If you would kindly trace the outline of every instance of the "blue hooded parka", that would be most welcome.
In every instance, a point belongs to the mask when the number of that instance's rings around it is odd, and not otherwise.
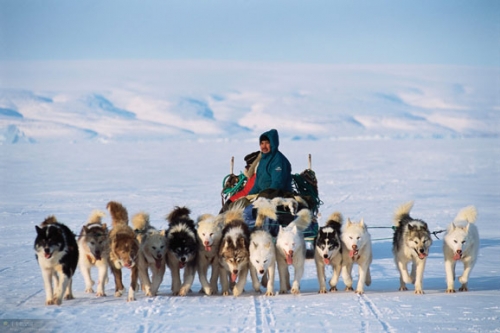
[[[260,136],[259,143],[263,137],[268,137],[270,144],[270,152],[261,154],[261,159],[256,171],[256,177],[255,184],[248,194],[257,194],[262,191],[268,189],[276,189],[291,192],[292,188],[291,165],[287,158],[278,150],[279,144],[279,137],[276,129],[271,129]]]

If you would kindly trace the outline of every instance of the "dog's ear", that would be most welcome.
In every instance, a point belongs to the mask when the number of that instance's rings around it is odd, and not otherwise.
[[[240,245],[246,247],[247,245],[246,239],[244,237],[240,237],[237,241]]]
[[[295,234],[297,234],[297,230],[298,230],[296,225],[294,225],[292,229],[292,232]]]
[[[41,235],[42,234],[42,230],[44,230],[38,226],[35,226],[37,234],[37,235]]]
[[[164,229],[160,231],[160,235],[164,237],[166,236],[166,230]]]
[[[366,228],[364,221],[364,218],[361,218],[360,221],[360,226],[362,226],[365,230]]]
[[[347,225],[351,225],[352,223],[353,222],[349,219],[351,218],[347,218]]]
[[[256,242],[252,242],[252,246],[253,245],[255,249],[258,248],[258,244]]]
[[[271,247],[271,242],[269,242],[265,244],[265,248],[268,249]]]
[[[108,224],[104,223],[102,224],[102,228],[106,230],[107,232],[107,225]]]
[[[470,222],[469,224],[468,222],[464,229],[467,234],[469,231]]]
[[[417,228],[415,227],[411,224],[408,224],[408,230],[410,231],[412,231]]]

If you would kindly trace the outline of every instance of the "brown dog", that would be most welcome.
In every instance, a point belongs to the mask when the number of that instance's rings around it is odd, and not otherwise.
[[[124,290],[124,286],[122,282],[122,275],[121,268],[124,267],[131,269],[131,282],[127,300],[131,301],[135,300],[135,290],[137,290],[138,269],[136,261],[139,251],[139,244],[132,228],[128,226],[128,214],[126,209],[118,202],[111,201],[106,205],[112,218],[112,228],[109,234],[110,248],[110,265],[115,281],[115,296],[118,297],[122,296]]]

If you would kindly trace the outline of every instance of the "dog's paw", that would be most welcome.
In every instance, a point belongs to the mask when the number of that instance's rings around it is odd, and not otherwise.
[[[467,285],[463,284],[465,285],[462,285],[459,289],[459,291],[463,292],[464,291],[468,291],[468,289]]]
[[[53,305],[55,304],[53,299],[49,299],[47,300],[46,300],[45,304],[46,306]]]
[[[229,291],[225,291],[221,294],[224,296],[229,296],[230,295]]]
[[[180,296],[185,296],[189,293],[190,289],[188,288],[181,288],[178,294]]]
[[[424,294],[424,291],[421,289],[416,289],[414,293],[417,294]]]
[[[275,295],[273,290],[268,290],[267,292],[266,290],[265,296],[274,296]]]
[[[107,295],[106,296],[105,292],[97,292],[96,295],[96,297],[106,297]]]
[[[291,290],[291,293],[295,295],[301,294],[300,293],[300,289],[298,288],[293,287]]]
[[[399,291],[406,291],[409,289],[405,286],[401,286],[399,289]]]
[[[74,296],[72,294],[68,294],[64,296],[64,300],[70,300],[74,299]]]
[[[336,286],[332,286],[330,289],[330,292],[334,292],[338,291],[337,287]]]
[[[319,290],[318,293],[321,294],[326,294],[327,292],[326,288],[323,288]]]
[[[345,289],[345,291],[353,291],[354,289],[353,290],[352,286],[346,286]]]
[[[134,295],[129,295],[127,299],[127,302],[135,301],[136,299]]]
[[[360,289],[362,290],[356,290],[355,293],[359,295],[360,295],[364,294],[364,290]]]
[[[57,297],[54,297],[52,301],[53,303],[51,304],[56,305],[61,305],[62,301],[62,300]]]
[[[446,290],[446,293],[454,293],[457,291],[455,289],[451,288],[450,290],[450,288]]]
[[[281,290],[280,289],[279,294],[282,294],[283,295],[288,293],[288,290]]]
[[[119,290],[115,291],[115,297],[121,297],[123,294],[123,290]]]
[[[85,291],[85,293],[94,293],[94,291],[92,287],[88,288],[86,288]]]

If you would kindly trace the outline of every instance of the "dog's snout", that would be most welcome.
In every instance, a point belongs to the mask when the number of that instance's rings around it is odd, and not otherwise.
[[[264,272],[264,270],[262,269],[258,272],[261,274],[265,273]]]
[[[358,248],[358,246],[356,245],[352,245],[352,249],[355,250],[359,249]]]
[[[328,258],[328,254],[324,254],[323,256],[326,260]]]
[[[422,248],[420,248],[419,251],[421,253],[425,253],[425,250]]]
[[[461,255],[462,254],[462,250],[457,250],[457,253]]]
[[[233,272],[233,274],[238,274],[238,270],[236,269],[234,269]]]

